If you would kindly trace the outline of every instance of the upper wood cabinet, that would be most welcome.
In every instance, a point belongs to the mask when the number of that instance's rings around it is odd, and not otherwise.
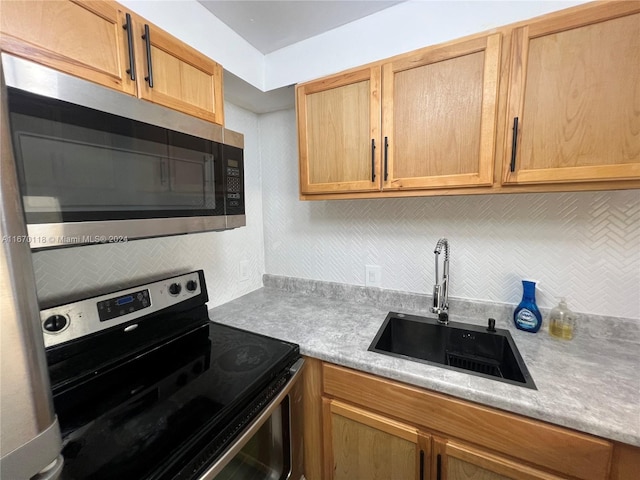
[[[424,188],[492,185],[493,178],[494,154],[501,34],[494,35],[427,50],[383,64],[383,139],[384,148],[383,189]]]
[[[492,185],[501,34],[497,34],[402,56],[390,62],[300,85],[297,90],[298,127],[301,193],[306,194],[475,186]]]
[[[297,96],[301,199],[371,198],[408,196],[627,189],[640,187],[640,1],[610,1],[586,4],[455,41],[398,56],[298,86]]]
[[[1,44],[2,50],[70,74],[131,94],[135,94],[136,85],[127,72],[129,65],[127,32],[123,27],[126,21],[125,14],[117,3],[100,1],[84,2],[62,1],[12,1],[2,1],[0,20]]]
[[[297,90],[298,132],[300,163],[300,188],[302,193],[314,193],[368,191],[379,190],[380,142],[380,67],[376,66],[299,86]]]
[[[224,123],[222,88],[222,67],[197,51],[114,2],[108,0],[92,1],[62,0],[3,0],[1,5],[0,26],[0,47],[4,51],[88,80],[200,118],[220,124]]]
[[[538,21],[516,29],[513,34],[509,87],[506,143],[504,147],[508,152],[503,169],[503,183],[525,184],[609,180],[640,179],[640,2],[612,2]]]
[[[138,78],[139,97],[216,123],[223,124],[222,66],[161,30],[147,23],[137,16],[135,20],[136,38],[136,58],[141,59]]]

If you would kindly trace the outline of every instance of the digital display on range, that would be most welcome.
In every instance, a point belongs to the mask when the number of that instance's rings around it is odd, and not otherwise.
[[[148,288],[140,291],[131,293],[118,297],[111,298],[103,301],[97,302],[97,306],[100,322],[105,321],[120,317],[151,306],[151,301]]]
[[[116,300],[116,305],[118,305],[118,306],[127,304],[133,302],[134,297],[131,295],[129,295],[125,297],[122,297]]]

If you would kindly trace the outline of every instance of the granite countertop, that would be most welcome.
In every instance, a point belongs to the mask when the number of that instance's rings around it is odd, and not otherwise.
[[[640,322],[579,315],[575,338],[569,342],[551,338],[545,330],[533,334],[514,329],[511,319],[513,306],[481,302],[471,303],[450,299],[450,321],[485,324],[489,316],[496,318],[496,328],[508,328],[538,388],[534,390],[473,375],[368,351],[369,346],[389,311],[434,317],[427,311],[431,301],[428,295],[408,294],[378,289],[265,275],[265,287],[210,310],[212,320],[299,344],[303,355],[421,387],[632,445],[640,446]]]

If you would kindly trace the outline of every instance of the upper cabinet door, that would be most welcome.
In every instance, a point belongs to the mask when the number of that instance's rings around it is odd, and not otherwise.
[[[140,18],[136,16],[136,55],[138,63],[138,81],[139,97],[218,124],[224,124],[222,81],[223,69],[219,64],[194,49]]]
[[[15,1],[2,1],[0,18],[1,44],[2,50],[73,75],[131,94],[135,94],[136,86],[127,70],[130,62],[128,43],[128,32],[123,27],[127,21],[125,15],[114,2],[93,1],[81,2],[65,0]]]
[[[494,147],[501,38],[500,33],[450,45],[399,58],[383,66],[383,139],[384,147],[383,186],[384,190],[434,188],[491,185],[493,181]]]
[[[562,182],[579,182],[640,178],[640,4],[636,2],[611,2],[538,22],[516,29],[513,34],[505,150],[509,153],[505,160],[503,182],[519,184]]]
[[[302,194],[375,191],[380,189],[379,171],[381,147],[379,143],[380,123],[380,67],[376,66],[302,85],[297,87],[297,113],[300,167],[300,188]]]

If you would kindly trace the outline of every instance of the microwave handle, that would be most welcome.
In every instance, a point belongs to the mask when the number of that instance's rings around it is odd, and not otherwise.
[[[214,166],[215,162],[215,158],[212,154],[208,154],[204,156],[204,167],[205,179],[204,177],[205,189],[208,191],[213,189],[215,179]]]
[[[160,169],[160,181],[161,185],[167,185],[168,177],[168,163],[166,158],[161,158]]]

